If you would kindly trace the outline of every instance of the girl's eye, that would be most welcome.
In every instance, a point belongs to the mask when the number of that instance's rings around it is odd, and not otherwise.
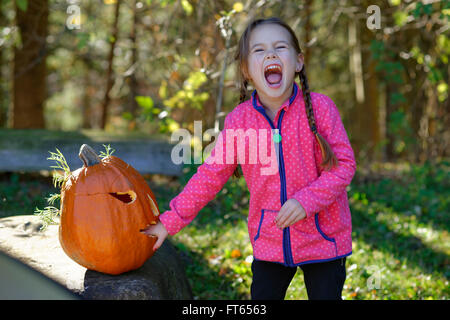
[[[260,49],[255,49],[254,52],[261,52],[264,50]]]
[[[287,47],[284,46],[280,46],[276,47],[276,49],[283,49]]]

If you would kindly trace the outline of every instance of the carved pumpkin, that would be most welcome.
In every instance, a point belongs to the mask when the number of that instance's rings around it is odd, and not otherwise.
[[[84,163],[83,167],[72,172],[67,178],[61,189],[61,217],[59,231],[59,239],[62,247],[66,254],[79,264],[89,269],[113,275],[136,269],[143,265],[154,253],[152,249],[156,239],[139,232],[150,224],[156,224],[159,212],[154,195],[144,179],[135,169],[117,157],[110,156],[100,159],[92,148],[84,144],[80,150],[79,156]]]

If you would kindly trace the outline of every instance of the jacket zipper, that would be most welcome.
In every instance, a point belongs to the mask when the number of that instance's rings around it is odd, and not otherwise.
[[[282,152],[282,141],[279,141],[278,146],[279,150],[278,150],[280,182],[281,184],[281,192],[280,196],[281,204],[282,205],[287,201],[286,188],[286,182],[284,164]],[[290,228],[286,227],[283,231],[283,249],[285,264],[288,266],[294,266],[292,255],[290,239]],[[259,110],[264,116],[268,121],[272,129],[272,132],[276,130],[281,137],[281,124],[283,116],[285,111],[283,109],[280,113],[278,121],[278,126],[277,124],[278,129],[275,128],[271,120],[264,111]]]
[[[280,167],[281,195],[282,199],[281,204],[283,205],[287,200],[286,181],[284,163],[283,155],[282,150],[282,140],[279,143],[279,151]],[[290,239],[290,227],[286,227],[283,231],[283,245],[285,252],[285,261],[288,266],[292,266],[294,265],[293,261],[292,254]],[[280,116],[278,120],[278,125],[279,133],[281,136],[281,122],[284,115],[285,110],[281,110]]]

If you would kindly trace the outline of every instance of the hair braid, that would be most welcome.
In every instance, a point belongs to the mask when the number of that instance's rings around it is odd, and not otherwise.
[[[243,80],[240,86],[240,103],[244,102],[246,98],[247,92],[247,88],[248,82],[245,78],[245,80]]]
[[[317,129],[314,113],[311,101],[311,96],[306,74],[305,66],[303,65],[302,70],[298,73],[300,82],[302,87],[303,96],[305,103],[305,107],[307,115],[308,122],[311,130],[315,136],[319,145],[321,149],[323,162],[322,160],[321,166],[325,167],[328,170],[337,165],[337,159],[328,143],[319,133]]]

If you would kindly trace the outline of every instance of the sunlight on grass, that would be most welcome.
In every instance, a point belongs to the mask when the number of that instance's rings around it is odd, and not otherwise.
[[[362,299],[449,299],[450,253],[449,221],[448,216],[450,200],[449,173],[450,163],[444,162],[435,166],[410,166],[391,175],[371,180],[359,173],[348,189],[349,202],[352,215],[353,254],[347,258],[347,277],[342,295],[345,300]],[[195,299],[250,299],[252,250],[247,231],[247,222],[249,193],[243,178],[229,180],[215,198],[202,209],[192,223],[170,239],[174,243],[185,263],[188,277]],[[0,182],[0,191],[6,212],[19,212],[30,213],[35,205],[36,198],[35,181],[28,182],[20,180],[17,173]],[[170,200],[178,194],[196,171],[196,166],[189,167],[176,183],[149,181],[157,199],[161,213],[168,209]],[[308,299],[300,267],[286,294],[287,300]],[[55,193],[50,188],[48,194]],[[41,195],[42,202],[46,199]]]
[[[342,295],[343,299],[448,299],[450,295],[448,282],[449,272],[448,264],[449,250],[448,220],[442,219],[449,208],[445,199],[448,195],[441,193],[442,172],[448,172],[445,164],[435,177],[440,181],[435,181],[422,171],[429,172],[430,168],[417,169],[408,165],[405,178],[399,181],[387,179],[365,185],[353,183],[348,194],[352,213],[353,229],[353,254],[347,258],[347,278]],[[188,276],[198,299],[250,299],[252,251],[247,232],[246,216],[236,211],[226,211],[231,218],[224,219],[223,211],[217,208],[228,207],[240,188],[246,187],[230,180],[224,188],[228,188],[228,192],[220,192],[216,198],[202,210],[194,221],[173,239],[195,254],[193,264],[189,269]],[[286,294],[287,300],[307,299],[307,295],[302,272],[299,268]],[[428,179],[419,187],[404,183],[412,179]],[[237,258],[231,257],[231,251],[238,249],[242,254]],[[393,199],[401,202],[392,204]],[[231,194],[228,199],[226,193]],[[391,193],[395,190],[395,196]]]

